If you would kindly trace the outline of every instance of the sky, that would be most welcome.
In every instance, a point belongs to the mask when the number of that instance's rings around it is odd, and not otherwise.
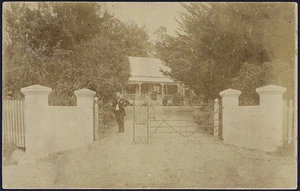
[[[116,18],[117,18],[124,22],[130,22],[132,21],[136,23],[140,26],[145,26],[147,32],[153,41],[154,37],[153,32],[160,26],[165,26],[167,30],[168,34],[173,35],[175,31],[178,27],[178,23],[174,18],[179,16],[179,13],[184,11],[184,8],[177,2],[154,2],[156,3],[150,2],[130,2],[132,3],[126,2],[115,2],[111,3],[106,3],[107,8],[110,12],[114,14]]]
[[[134,22],[140,26],[144,26],[151,40],[155,40],[154,31],[160,26],[165,26],[169,35],[174,35],[176,30],[179,26],[175,18],[175,17],[179,18],[179,13],[185,11],[183,7],[181,6],[179,2],[104,2],[100,2],[105,4],[108,11],[113,14],[117,18],[124,22]],[[38,4],[34,2],[29,2],[30,7],[35,8]],[[8,3],[4,5],[8,5]]]

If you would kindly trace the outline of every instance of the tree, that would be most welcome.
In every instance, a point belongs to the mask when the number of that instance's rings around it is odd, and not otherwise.
[[[136,24],[131,22],[132,23],[124,23],[117,19],[115,19],[111,24],[110,28],[110,32],[108,36],[108,38],[112,41],[119,43],[120,48],[124,50],[126,55],[129,56],[147,57],[151,51],[151,44],[149,40],[149,36],[146,31],[144,27],[140,27]]]
[[[53,56],[48,57],[43,54],[44,51],[41,49],[32,50],[29,46],[24,46],[20,43],[16,43],[8,49],[5,50],[4,62],[3,81],[3,87],[7,90],[12,91],[14,96],[20,96],[20,89],[24,87],[36,84],[47,86],[54,87],[59,77],[60,73],[66,66],[62,64],[58,64],[57,62],[65,57],[68,54],[63,50],[59,51],[59,49],[55,52]]]
[[[101,97],[105,102],[112,98],[112,93],[116,91],[120,91],[122,86],[127,82],[130,74],[129,67],[129,61],[124,50],[120,49],[118,43],[111,41],[100,36],[88,42],[84,42],[80,43],[71,57],[66,59],[66,63],[68,66],[62,73],[52,96],[56,98],[52,103],[59,104],[74,104],[75,99],[73,92],[78,89],[84,88],[88,88],[97,92],[97,96]]]
[[[70,103],[70,90],[84,86],[97,90],[99,94],[105,97],[110,97],[106,94],[112,93],[110,86],[117,87],[116,83],[119,82],[125,83],[128,79],[129,71],[128,59],[125,57],[130,55],[139,56],[146,56],[149,48],[148,36],[144,28],[132,23],[128,24],[122,23],[107,12],[103,4],[95,3],[37,3],[35,7],[29,6],[33,4],[19,3],[9,3],[5,10],[5,31],[6,39],[4,47],[5,54],[4,59],[5,68],[4,73],[4,88],[16,94],[20,93],[20,88],[35,84],[39,84],[53,88],[55,92],[49,97],[53,98],[53,103],[61,103]],[[121,67],[125,73],[119,72]],[[61,96],[56,99],[54,95]],[[65,101],[59,102],[59,98]],[[56,93],[59,89],[60,93]]]
[[[109,14],[105,8],[104,4],[94,3],[51,3],[50,6],[52,10],[54,18],[58,20],[62,31],[66,36],[62,41],[63,45],[62,46],[66,49],[74,48],[74,44],[78,44],[82,41],[86,41],[90,40],[99,34],[108,35],[110,28],[110,23],[114,21],[113,16]]]
[[[62,7],[57,7],[56,3],[37,3],[35,8],[30,7],[29,4],[21,3],[8,3],[5,9],[5,34],[6,38],[4,49],[5,53],[4,60],[5,67],[4,74],[4,88],[11,90],[15,93],[19,93],[19,89],[25,86],[36,84],[40,84],[54,88],[62,71],[66,68],[64,62],[60,62],[61,59],[72,53],[74,45],[82,40],[91,39],[96,34],[94,30],[84,31],[79,34],[87,33],[81,40],[76,32],[80,32],[80,28],[75,30],[71,27],[78,24],[77,19],[67,20],[66,18],[73,17],[77,17],[84,12],[79,10],[87,10],[87,14],[81,16],[82,20],[90,21],[92,17],[96,15],[100,8],[95,8],[91,6],[78,6],[75,4],[64,5],[65,9],[68,6],[74,15],[63,15],[61,12]],[[93,19],[98,22],[101,15]],[[99,22],[98,27],[103,23]],[[70,25],[66,25],[68,21]]]
[[[272,84],[282,86],[287,88],[287,91],[284,95],[285,98],[292,99],[294,98],[295,86],[295,58],[296,52],[295,41],[296,37],[295,18],[295,7],[293,3],[285,3],[283,4],[273,4],[269,8],[268,19],[263,22],[264,24],[261,29],[263,38],[264,47],[268,50],[269,56],[271,61],[266,62],[259,66],[256,64],[256,70],[248,64],[243,65],[243,66],[237,75],[233,80],[233,86],[245,93],[243,97],[247,98],[256,97],[253,103],[258,103],[258,97],[254,90],[259,87]],[[253,84],[249,86],[249,82]],[[252,82],[260,82],[254,84]],[[252,73],[255,75],[248,75]]]
[[[157,55],[172,69],[168,75],[189,85],[198,95],[203,94],[208,99],[212,99],[218,96],[219,91],[232,87],[232,79],[238,76],[244,62],[252,63],[259,67],[266,62],[270,62],[275,59],[274,55],[276,47],[272,41],[277,30],[269,30],[279,27],[277,20],[285,24],[288,29],[281,31],[280,35],[288,36],[290,42],[295,39],[294,35],[289,34],[294,29],[295,15],[291,14],[295,5],[291,4],[282,8],[277,4],[273,3],[248,3],[244,4],[234,3],[191,3],[187,4],[182,4],[186,11],[180,14],[178,21],[181,29],[177,31],[177,35],[172,37],[167,35],[160,41],[156,45]],[[293,44],[285,44],[288,46],[294,48]]]
[[[282,86],[287,88],[287,92],[284,95],[285,98],[292,99],[294,98],[294,77],[293,73],[294,71],[293,67],[290,67],[287,63],[280,60],[274,60],[271,62],[264,62],[261,66],[256,64],[250,63],[244,63],[236,77],[232,79],[232,84],[233,88],[243,91],[240,97],[240,101],[241,105],[255,105],[259,104],[259,97],[255,90],[256,88],[271,84],[276,85]]]
[[[242,66],[237,76],[238,77],[233,78],[232,80],[232,84],[233,88],[242,91],[242,93],[239,100],[241,105],[255,105],[259,104],[259,97],[255,90],[257,88],[265,85],[269,82],[268,81],[265,77],[266,77],[268,73],[266,69],[266,67],[257,65],[258,64],[249,63],[245,62]]]
[[[166,55],[162,55],[167,52],[163,49],[166,48],[166,44],[167,38],[170,38],[167,33],[167,31],[166,27],[162,26],[160,26],[153,33],[156,38],[154,53],[155,56],[160,58],[164,58],[168,56]]]

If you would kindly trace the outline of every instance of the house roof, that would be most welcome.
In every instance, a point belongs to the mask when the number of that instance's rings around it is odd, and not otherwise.
[[[164,65],[164,62],[159,59],[155,58],[141,57],[129,57],[129,59],[131,70],[131,76],[128,81],[152,82],[174,82],[174,80],[169,77],[165,76],[161,71],[161,70],[166,71],[170,71],[170,68]]]

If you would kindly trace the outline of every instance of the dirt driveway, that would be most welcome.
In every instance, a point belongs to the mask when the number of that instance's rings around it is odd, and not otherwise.
[[[100,141],[88,146],[60,153],[54,154],[47,158],[32,164],[22,165],[12,165],[3,167],[3,188],[39,188],[267,188],[295,188],[296,184],[296,163],[295,159],[271,155],[261,151],[249,150],[232,146],[225,145],[222,141],[204,134],[195,134],[189,138],[185,138],[179,135],[169,136],[159,136],[153,137],[150,144],[133,144],[132,139],[132,121],[126,121],[126,134],[117,134],[113,133],[109,136]]]

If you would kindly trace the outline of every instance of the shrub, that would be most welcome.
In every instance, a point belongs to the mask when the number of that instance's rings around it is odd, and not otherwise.
[[[167,103],[169,99],[168,97],[163,97],[163,98],[162,102],[163,106],[167,106]]]
[[[99,127],[102,128],[108,128],[114,125],[115,123],[115,118],[110,105],[109,103],[105,103],[103,106],[103,127]],[[100,107],[101,109],[101,106]]]
[[[184,100],[184,96],[182,94],[178,92],[179,93],[175,93],[173,96],[173,104],[177,106],[183,105]]]
[[[199,128],[200,130],[205,132],[211,135],[213,135],[213,132],[211,132],[215,129],[213,127],[214,123],[213,119],[214,115],[213,104],[215,102],[211,101],[207,101],[209,102],[206,102],[196,110],[194,111],[193,116],[194,120],[199,124]]]
[[[191,97],[190,95],[187,99],[187,104],[190,105],[200,105],[204,103],[204,96],[191,95]]]

